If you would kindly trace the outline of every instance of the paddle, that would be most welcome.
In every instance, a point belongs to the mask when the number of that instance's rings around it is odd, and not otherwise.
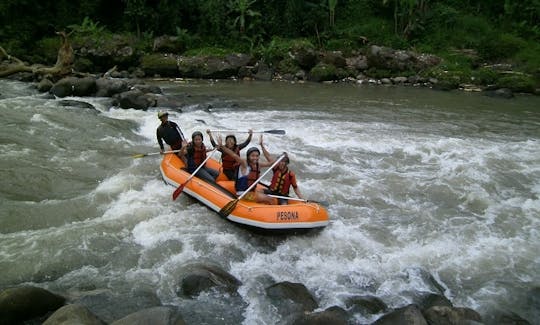
[[[322,205],[326,207],[330,206],[329,205],[328,202],[323,201],[319,201],[303,199],[285,196],[276,195],[270,194],[266,194],[270,197],[272,197],[282,199],[292,200],[296,201],[300,201],[308,203],[314,203]]]
[[[274,130],[255,131],[252,131],[252,133],[266,133],[273,134],[282,135],[286,134],[285,130],[274,129]],[[220,132],[241,133],[249,133],[249,131],[235,130],[209,130],[212,132]]]
[[[170,153],[176,153],[181,151],[179,150],[174,150],[170,151],[158,152],[150,153],[138,154],[131,156],[134,158],[140,158],[148,156],[157,155],[167,154]]]
[[[266,174],[272,170],[286,155],[284,152],[256,181],[252,184],[236,199],[229,202],[219,211],[219,215],[224,218],[226,218],[235,208],[238,202],[258,184]]]
[[[183,189],[185,186],[195,175],[205,164],[211,157],[214,152],[216,152],[217,148],[214,148],[206,158],[196,169],[188,178],[183,184],[182,184],[174,191],[172,196],[173,200],[177,200],[175,199],[182,193]]]

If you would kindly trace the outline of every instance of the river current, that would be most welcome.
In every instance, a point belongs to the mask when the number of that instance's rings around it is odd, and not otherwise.
[[[297,84],[270,82],[153,81],[168,94],[183,94],[190,103],[180,111],[169,109],[169,119],[178,123],[188,137],[195,130],[286,130],[286,135],[264,134],[270,153],[288,152],[304,197],[328,202],[331,223],[321,231],[304,235],[280,237],[258,235],[220,219],[217,214],[183,194],[176,202],[171,199],[173,188],[164,184],[159,174],[159,155],[133,159],[133,154],[159,151],[155,137],[158,107],[143,111],[111,107],[110,98],[67,98],[92,104],[94,108],[82,108],[39,94],[30,84],[0,79],[0,288],[24,284],[37,285],[56,292],[79,292],[94,288],[107,288],[120,293],[151,291],[162,301],[190,311],[185,318],[188,323],[233,324],[239,320],[230,314],[240,313],[243,324],[278,324],[281,318],[265,301],[264,289],[269,283],[285,281],[304,283],[318,301],[321,310],[335,305],[345,308],[346,298],[358,295],[375,295],[393,309],[412,303],[417,292],[434,291],[433,278],[455,306],[474,308],[490,323],[496,312],[512,312],[534,324],[540,323],[540,97],[521,96],[508,100],[461,92],[441,92],[418,88],[333,84]],[[192,300],[177,297],[178,268],[193,261],[207,261],[219,264],[243,283],[238,291],[246,305],[241,309],[220,302],[223,298],[208,294]],[[381,315],[354,315],[358,323],[371,323]],[[239,142],[245,140],[247,133],[236,133]],[[251,143],[257,146],[258,134]]]

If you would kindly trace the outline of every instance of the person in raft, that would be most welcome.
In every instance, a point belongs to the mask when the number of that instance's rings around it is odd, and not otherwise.
[[[203,135],[200,131],[195,131],[192,135],[192,141],[188,143],[184,141],[184,144],[181,151],[181,156],[184,157],[184,160],[187,166],[187,172],[193,173],[207,157],[207,152],[213,150],[206,148],[203,142]],[[203,165],[195,175],[200,178],[205,180],[209,182],[215,182],[215,181],[219,174],[219,171],[208,167]]]
[[[238,195],[242,195],[260,176],[262,167],[268,167],[272,165],[272,163],[266,162],[259,162],[260,152],[259,148],[253,147],[249,148],[246,153],[246,159],[242,159],[239,155],[231,150],[226,146],[222,145],[222,140],[220,136],[216,139],[218,144],[217,148],[222,150],[236,160],[239,165],[237,177],[235,181],[235,189]],[[262,190],[256,189],[256,185],[252,190],[243,197],[245,200],[252,201],[259,203],[272,204],[274,199],[264,194]]]
[[[303,197],[297,184],[295,173],[289,169],[290,158],[286,156],[273,168],[273,176],[269,188],[263,191],[266,194],[271,194],[281,196],[289,196],[290,188],[291,186],[298,198],[303,199]],[[270,155],[270,154],[264,146],[262,134],[260,140],[260,145],[267,161],[272,164],[277,160]],[[281,205],[288,204],[288,200],[283,198],[279,198],[279,204]]]
[[[172,150],[181,150],[185,138],[181,130],[178,125],[174,122],[168,120],[168,112],[160,111],[158,113],[158,117],[161,121],[161,123],[157,129],[156,134],[158,143],[160,147],[160,152],[163,153],[164,151],[164,142],[170,146]]]
[[[221,158],[222,162],[222,168],[223,172],[229,180],[236,180],[238,171],[240,165],[235,158],[228,154],[223,150],[219,150],[222,154]],[[229,149],[235,153],[239,156],[240,154],[240,150],[244,149],[252,140],[253,130],[248,130],[249,135],[247,139],[243,142],[241,144],[237,144],[237,138],[233,135],[227,135],[225,138],[225,147]],[[209,135],[210,141],[213,147],[217,145],[212,135],[211,130],[206,130],[207,134]]]

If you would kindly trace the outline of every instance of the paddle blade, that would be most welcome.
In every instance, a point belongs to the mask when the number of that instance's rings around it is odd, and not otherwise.
[[[236,199],[229,202],[219,211],[219,215],[224,218],[226,218],[235,208],[239,200],[237,199]]]
[[[286,133],[285,130],[268,130],[264,131],[264,133],[268,133],[275,134],[284,135]]]
[[[146,156],[146,154],[137,154],[132,156],[134,158],[142,158]]]
[[[306,202],[311,203],[315,203],[325,207],[325,208],[329,207],[329,203],[325,201],[320,201],[310,200],[306,200]]]
[[[173,200],[176,200],[179,195],[181,194],[185,185],[185,184],[186,183],[182,184],[173,192],[172,196]]]

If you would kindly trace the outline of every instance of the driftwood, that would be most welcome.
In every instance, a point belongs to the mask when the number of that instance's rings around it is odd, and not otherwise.
[[[21,72],[30,72],[39,75],[50,75],[54,77],[62,77],[71,74],[74,60],[74,52],[68,37],[69,35],[62,31],[57,33],[62,39],[62,43],[58,51],[57,60],[54,66],[50,67],[37,64],[29,65],[17,58],[10,55],[0,46],[0,60],[7,60],[7,64],[3,63],[0,67],[0,77],[4,77]]]

